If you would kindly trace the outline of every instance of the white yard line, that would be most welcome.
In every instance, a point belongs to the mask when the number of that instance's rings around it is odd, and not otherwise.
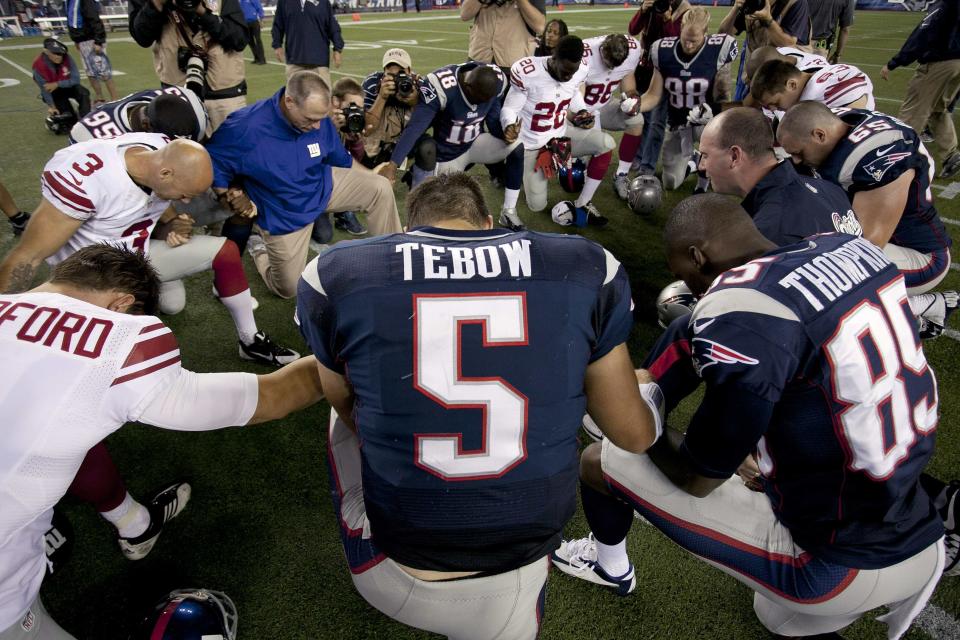
[[[15,62],[11,60],[5,56],[0,55],[0,59],[1,59],[9,64],[29,77],[33,78],[33,73],[29,70]]]

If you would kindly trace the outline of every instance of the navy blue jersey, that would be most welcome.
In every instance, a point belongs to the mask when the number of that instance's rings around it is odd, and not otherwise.
[[[440,162],[452,160],[465,153],[482,131],[485,121],[491,133],[502,137],[500,122],[500,100],[507,87],[507,80],[498,66],[486,65],[495,70],[498,80],[497,95],[485,103],[473,104],[468,101],[459,84],[460,75],[481,64],[474,61],[460,64],[451,64],[431,72],[419,82],[420,99],[409,124],[398,142],[392,160],[399,165],[410,153],[417,140],[432,126],[434,139],[437,146],[437,157]]]
[[[693,366],[706,384],[705,398],[690,424],[681,450],[701,476],[729,478],[748,454],[756,449],[766,492],[778,517],[799,545],[819,558],[854,568],[872,569],[888,566],[914,555],[943,535],[942,522],[917,480],[932,455],[938,418],[938,394],[935,378],[925,359],[901,275],[880,249],[863,239],[843,234],[825,234],[776,250],[722,275],[695,307],[690,325]]]
[[[862,228],[844,191],[837,185],[822,179],[798,175],[791,161],[783,161],[760,180],[744,199],[742,205],[763,235],[779,246],[792,244],[814,234],[836,231],[853,235],[862,235]]]
[[[715,90],[718,71],[725,66],[736,60],[738,51],[736,38],[725,34],[715,34],[707,37],[703,46],[693,57],[687,60],[677,37],[662,38],[654,43],[651,48],[651,59],[654,66],[660,73],[663,79],[663,89],[668,97],[668,124],[673,127],[686,125],[689,111],[694,107],[704,103],[715,104]],[[714,108],[714,112],[719,112],[719,108]]]
[[[934,176],[934,163],[916,132],[897,118],[883,113],[858,109],[838,108],[832,111],[851,127],[849,134],[840,141],[817,171],[822,177],[843,187],[852,201],[856,193],[878,188],[889,184],[911,169],[915,172],[902,216],[890,239],[891,243],[923,253],[928,253],[949,248],[952,242],[934,206],[931,187]]]
[[[157,97],[164,94],[176,95],[186,101],[193,107],[196,120],[195,134],[189,137],[197,142],[204,137],[207,121],[207,115],[201,102],[192,91],[181,87],[172,86],[159,89],[146,90],[128,95],[118,100],[106,103],[94,109],[75,124],[71,130],[69,140],[70,144],[96,139],[109,138],[136,131],[131,120],[131,109],[136,106],[145,107]],[[153,132],[163,133],[154,126]]]
[[[578,461],[577,433],[586,404],[583,389],[585,367],[627,339],[632,325],[630,291],[624,268],[599,245],[579,237],[528,232],[458,231],[425,228],[402,234],[337,244],[308,265],[298,289],[297,313],[302,333],[322,365],[349,378],[356,396],[355,415],[362,447],[364,497],[374,542],[390,558],[414,568],[447,571],[506,571],[536,560],[558,546],[562,528],[575,511]]]

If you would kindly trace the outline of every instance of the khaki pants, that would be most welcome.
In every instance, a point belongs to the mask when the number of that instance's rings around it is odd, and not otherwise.
[[[332,85],[329,67],[323,66],[309,66],[287,63],[285,69],[286,79],[290,79],[291,75],[299,71],[311,71],[315,72],[323,78],[328,87],[332,89]]]
[[[208,114],[208,120],[207,135],[211,136],[230,114],[246,106],[246,96],[237,96],[237,97],[214,100],[207,100],[203,102]]]
[[[386,179],[365,169],[355,168],[348,169],[333,167],[332,172],[333,189],[326,211],[337,212],[363,210],[367,212],[367,225],[371,236],[397,233],[402,230],[395,199],[391,185]],[[255,265],[269,290],[282,298],[290,298],[296,295],[298,279],[306,264],[312,227],[312,223],[300,229],[289,233],[275,235],[257,227],[266,244],[266,251],[254,255]]]
[[[915,74],[909,83],[905,99],[900,109],[898,117],[920,133],[928,124],[935,142],[944,158],[957,150],[958,140],[951,114],[947,111],[947,107],[960,89],[960,59],[951,60],[919,65]]]

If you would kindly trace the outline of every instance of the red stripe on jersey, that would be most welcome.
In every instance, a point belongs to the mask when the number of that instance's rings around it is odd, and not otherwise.
[[[523,89],[524,85],[519,76],[515,71],[511,71],[511,82],[519,88]]]
[[[826,88],[824,92],[824,101],[828,104],[833,100],[839,96],[839,94],[845,93],[859,86],[867,86],[865,75],[858,74],[854,76]]]
[[[122,369],[159,357],[171,352],[178,350],[178,343],[173,333],[169,331],[158,336],[136,343],[123,364],[121,368]]]
[[[180,362],[181,359],[179,354],[174,357],[152,366],[130,374],[116,378],[111,384],[112,387],[129,381],[155,372],[159,370]]]
[[[166,326],[161,322],[145,327],[139,332],[141,335],[147,333],[154,331],[161,328]]]
[[[95,213],[95,206],[88,198],[84,197],[69,189],[52,173],[48,171],[43,171],[43,178],[44,182],[63,199],[75,208],[91,213]]]

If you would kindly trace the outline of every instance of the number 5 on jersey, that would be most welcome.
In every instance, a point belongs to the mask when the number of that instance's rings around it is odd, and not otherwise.
[[[500,377],[463,377],[461,331],[464,324],[480,324],[484,348],[528,346],[526,299],[524,292],[512,293],[489,293],[458,295],[414,295],[414,388],[448,410],[479,409],[481,413],[481,446],[475,450],[465,450],[463,444],[464,432],[419,434],[414,436],[416,466],[447,480],[476,480],[500,477],[525,460],[528,407],[528,398]],[[458,423],[470,423],[470,418]]]

